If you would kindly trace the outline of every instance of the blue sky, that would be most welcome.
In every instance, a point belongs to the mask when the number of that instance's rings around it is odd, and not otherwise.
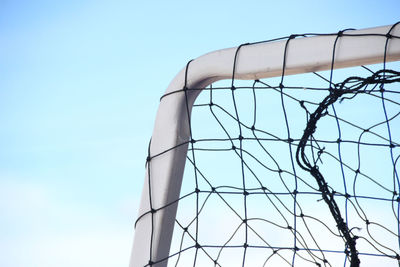
[[[303,32],[336,32],[345,28],[362,28],[392,24],[399,20],[400,0],[314,1],[263,1],[259,0],[203,1],[38,1],[0,0],[0,252],[0,266],[14,267],[25,266],[128,266],[134,226],[144,175],[144,165],[159,98],[176,73],[191,59],[213,50],[236,46],[242,43],[269,39]]]

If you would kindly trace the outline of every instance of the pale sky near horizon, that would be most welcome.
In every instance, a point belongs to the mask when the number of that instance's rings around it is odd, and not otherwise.
[[[213,50],[298,33],[311,32],[318,33],[335,32],[347,28],[363,28],[393,24],[400,20],[400,0],[316,1],[209,0],[199,1],[147,1],[129,0],[104,1],[0,0],[0,267],[31,267],[69,266],[80,267],[127,266],[134,232],[133,227],[139,203],[144,174],[145,158],[159,99],[174,76],[191,59]]]

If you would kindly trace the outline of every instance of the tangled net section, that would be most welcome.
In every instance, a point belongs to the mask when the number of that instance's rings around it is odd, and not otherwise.
[[[400,266],[400,180],[399,176],[400,146],[400,62],[389,63],[339,70],[333,70],[334,60],[331,71],[285,76],[263,80],[239,81],[234,79],[235,65],[232,80],[219,81],[206,88],[184,88],[181,92],[187,93],[191,90],[203,90],[190,112],[190,137],[185,170],[174,230],[167,266],[396,266]],[[148,164],[152,164],[150,154]]]

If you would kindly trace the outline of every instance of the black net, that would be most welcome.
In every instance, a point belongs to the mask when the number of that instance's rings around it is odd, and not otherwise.
[[[238,81],[234,79],[235,65],[233,65],[233,80],[216,82],[203,90],[192,109],[190,122],[191,134],[184,177],[168,262],[168,266],[394,266],[400,266],[400,239],[399,235],[400,185],[398,169],[400,153],[400,63],[384,63],[378,65],[340,70],[334,70],[334,60],[332,60],[332,69],[326,72],[286,76],[284,70],[281,77],[266,80]],[[399,38],[388,33],[380,38]],[[157,261],[150,259],[150,265],[157,266]],[[201,88],[186,88],[184,93]],[[337,40],[347,33],[338,32]],[[338,51],[334,45],[332,59]],[[288,41],[299,36],[289,36]],[[283,57],[283,67],[287,59]],[[149,154],[149,165],[152,158]]]

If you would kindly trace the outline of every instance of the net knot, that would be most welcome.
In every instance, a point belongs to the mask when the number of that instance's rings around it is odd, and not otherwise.
[[[336,89],[337,88],[332,88],[332,86],[329,90],[331,96],[336,99],[343,95],[344,91]]]
[[[344,32],[343,30],[340,30],[337,34],[338,37],[342,37]]]
[[[371,84],[375,82],[375,76],[370,76],[366,78],[365,81],[366,83]]]
[[[315,166],[312,166],[310,170],[312,174],[313,173],[314,174],[319,173],[319,169],[317,165],[313,165]]]

